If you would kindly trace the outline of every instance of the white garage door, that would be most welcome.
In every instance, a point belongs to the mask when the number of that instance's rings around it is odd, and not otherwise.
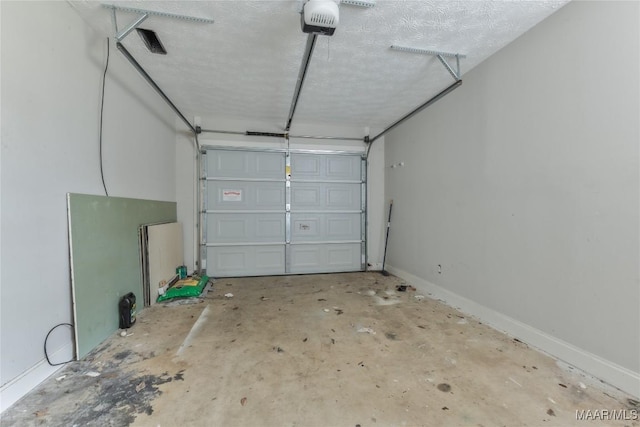
[[[209,276],[218,277],[355,271],[365,270],[365,169],[361,154],[266,151],[208,148],[203,158],[203,168],[205,175],[203,237],[205,268]]]

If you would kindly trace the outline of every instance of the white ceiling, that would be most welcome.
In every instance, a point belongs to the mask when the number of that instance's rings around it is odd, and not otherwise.
[[[435,57],[390,50],[392,44],[467,55],[461,62],[462,78],[471,69],[564,5],[568,0],[532,1],[434,1],[378,0],[372,9],[340,4],[340,22],[333,37],[319,35],[294,118],[295,122],[347,126],[384,128],[455,81]],[[222,1],[104,1],[107,4],[200,17],[213,18],[214,24],[197,23],[156,16],[149,17],[140,27],[155,30],[168,52],[167,56],[150,54],[135,31],[121,42],[185,115],[254,120],[277,124],[284,130],[307,40],[300,27],[300,0]],[[110,11],[95,1],[70,1],[72,5],[89,24],[104,35],[115,35]],[[135,18],[135,14],[118,12],[118,24],[123,27]]]

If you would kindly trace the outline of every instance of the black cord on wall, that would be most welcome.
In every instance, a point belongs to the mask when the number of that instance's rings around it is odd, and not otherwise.
[[[44,351],[45,357],[50,366],[57,366],[65,364],[70,362],[74,360],[72,359],[71,359],[67,361],[56,363],[52,363],[49,357],[47,350],[47,341],[51,333],[57,328],[61,326],[65,326],[73,327],[73,325],[69,323],[60,323],[52,328],[47,334],[44,341]]]
[[[104,177],[102,148],[103,144],[102,142],[103,136],[103,124],[104,102],[105,92],[106,74],[108,69],[110,52],[110,42],[107,36],[107,53],[102,82],[101,102],[100,115],[99,140],[99,148],[100,168],[100,172],[103,186],[106,196],[109,196],[106,186]]]

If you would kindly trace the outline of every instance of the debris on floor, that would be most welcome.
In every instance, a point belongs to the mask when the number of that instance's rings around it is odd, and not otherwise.
[[[439,390],[443,392],[448,392],[451,390],[451,386],[449,384],[445,383],[441,383],[437,385],[438,390]]]
[[[522,385],[518,382],[517,381],[510,377],[508,379],[515,384],[520,387],[522,387]]]
[[[201,303],[204,301],[202,298],[198,298],[192,297],[193,298],[189,298],[175,299],[171,301],[166,302],[162,305],[165,307],[172,307],[184,305],[191,305]]]
[[[224,296],[227,298],[233,298],[234,294],[233,296],[233,293],[226,293]]]
[[[557,361],[513,340],[452,307],[442,305],[424,291],[424,300],[418,303],[408,287],[404,294],[395,289],[402,281],[392,276],[386,278],[376,273],[347,274],[245,278],[224,279],[207,297],[176,299],[149,307],[140,313],[133,338],[125,340],[116,332],[86,358],[69,364],[2,415],[0,427],[56,425],[158,426],[203,424],[228,426],[279,425],[343,425],[347,426],[420,425],[448,426],[460,425],[577,426],[575,410],[591,408],[639,409],[637,398],[606,389],[594,379],[557,367]],[[640,427],[638,421],[611,421],[608,425],[618,427]],[[223,296],[234,288],[240,289],[231,302]]]
[[[44,416],[47,415],[48,411],[48,408],[45,408],[45,409],[34,412],[34,415],[39,418]]]

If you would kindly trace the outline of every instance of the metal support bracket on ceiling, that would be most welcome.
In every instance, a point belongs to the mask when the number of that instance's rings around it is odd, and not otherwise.
[[[133,21],[125,28],[121,31],[119,32],[118,33],[116,28],[116,33],[115,37],[119,43],[121,41],[135,29],[143,22],[148,18],[149,15],[150,14],[146,13],[144,14]]]
[[[461,58],[466,58],[466,55],[461,54],[457,53],[452,53],[429,50],[417,48],[406,47],[402,46],[392,45],[390,49],[405,52],[429,55],[437,57],[442,64],[445,68],[451,75],[455,81],[461,80],[460,61]],[[445,58],[455,58],[456,62],[456,69],[454,70],[452,66],[448,62]]]
[[[357,7],[371,8],[375,6],[376,2],[376,0],[341,0],[340,5],[356,6]]]
[[[455,81],[461,80],[460,79],[460,67],[459,56],[456,56],[456,71],[454,71],[450,65],[444,58],[441,54],[438,54],[437,57],[450,74],[451,74]]]
[[[208,18],[198,17],[148,10],[106,4],[102,4],[102,7],[112,10],[112,19],[117,41],[120,42],[150,16],[157,16],[166,18],[184,20],[199,23],[207,23],[212,24],[215,20]],[[124,30],[119,31],[117,23],[116,11],[120,11],[137,15],[139,16],[123,29]]]

